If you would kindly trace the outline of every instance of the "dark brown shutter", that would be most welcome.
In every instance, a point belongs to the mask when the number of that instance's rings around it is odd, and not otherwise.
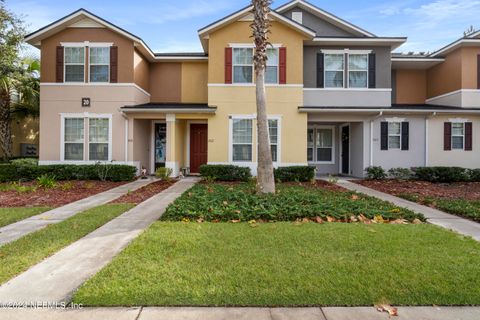
[[[375,53],[370,53],[368,59],[369,60],[368,63],[369,64],[368,69],[368,87],[371,88],[376,88],[376,57]]]
[[[225,83],[227,84],[231,84],[232,82],[232,48],[225,48]]]
[[[401,133],[401,150],[409,150],[409,122],[402,122]]]
[[[324,88],[324,54],[322,53],[317,53],[317,88]]]
[[[381,150],[388,150],[388,122],[381,122]]]
[[[480,54],[478,55],[477,56],[477,89],[480,89]]]
[[[118,47],[116,46],[111,46],[110,49],[110,82],[113,83],[117,83],[118,81]]]
[[[279,49],[279,84],[286,84],[286,47],[282,47],[280,48]]]
[[[465,125],[465,150],[468,151],[472,151],[473,142],[472,139],[472,122],[466,122]]]
[[[56,49],[56,83],[60,83],[64,82],[64,47],[62,46],[57,46]]]
[[[444,125],[444,150],[448,151],[451,150],[452,126],[450,122],[445,122]]]

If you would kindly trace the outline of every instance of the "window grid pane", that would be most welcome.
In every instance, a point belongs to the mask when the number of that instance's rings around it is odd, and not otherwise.
[[[84,157],[83,150],[84,144],[82,143],[65,143],[64,159],[66,160],[77,161],[82,161]]]
[[[109,137],[109,119],[105,118],[93,118],[89,119],[89,142],[103,142],[108,143]]]
[[[330,88],[340,88],[344,86],[344,54],[325,54],[325,87]]]
[[[85,70],[85,47],[64,47],[64,56],[65,60],[64,64],[65,70],[65,82],[85,82],[84,76]]]
[[[252,136],[253,138],[252,129],[252,119],[234,119],[232,122],[232,155],[233,161],[252,161]]]
[[[67,118],[65,119],[64,140],[66,142],[74,142],[83,143],[84,141],[84,119],[80,118]]]
[[[90,63],[89,71],[90,78],[90,82],[109,82],[110,53],[110,47],[91,47],[90,50],[90,57],[89,55]]]
[[[317,162],[333,162],[333,130],[325,128],[324,129],[316,129],[315,132],[316,157]],[[313,158],[313,153],[312,156]]]

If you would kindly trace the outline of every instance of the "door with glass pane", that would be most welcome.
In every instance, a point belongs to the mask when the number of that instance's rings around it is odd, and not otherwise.
[[[166,141],[167,143],[166,136],[166,123],[156,123],[154,130],[154,156],[155,170],[161,167],[165,167],[166,161]]]

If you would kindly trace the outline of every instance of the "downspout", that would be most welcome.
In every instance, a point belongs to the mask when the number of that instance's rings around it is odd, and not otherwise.
[[[370,120],[370,161],[369,166],[373,166],[373,125],[374,121],[383,115],[383,111],[380,111],[378,115],[374,117]]]

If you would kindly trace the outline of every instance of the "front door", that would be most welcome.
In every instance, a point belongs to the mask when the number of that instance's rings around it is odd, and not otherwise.
[[[165,167],[166,159],[166,123],[155,123],[154,144],[154,166],[155,170],[161,167]]]
[[[190,173],[199,173],[199,169],[201,165],[207,163],[208,145],[208,129],[207,124],[191,124],[190,129]]]
[[[350,135],[350,126],[343,126],[341,130],[341,134],[342,152],[341,156],[342,166],[342,174],[347,174],[347,176],[350,172],[349,164],[349,160],[350,154],[349,155]]]

